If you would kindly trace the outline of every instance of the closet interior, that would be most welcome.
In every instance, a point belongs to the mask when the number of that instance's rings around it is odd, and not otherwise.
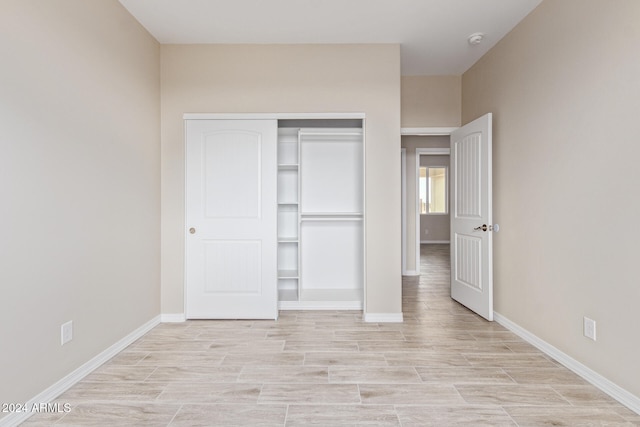
[[[364,296],[364,146],[363,120],[278,120],[277,220],[278,240],[277,256],[278,262],[278,309],[362,309]]]

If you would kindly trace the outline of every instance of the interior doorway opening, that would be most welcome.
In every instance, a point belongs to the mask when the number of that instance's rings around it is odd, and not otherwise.
[[[426,297],[432,298],[429,303],[436,301],[449,301],[450,267],[450,242],[449,189],[450,133],[453,129],[446,129],[436,135],[403,135],[401,139],[402,149],[402,191],[403,201],[402,218],[403,246],[402,253],[403,265],[402,269],[403,279],[403,313],[407,316],[422,317],[428,314]]]
[[[488,320],[493,321],[493,311],[492,232],[498,230],[498,225],[492,222],[492,113],[488,113],[457,129],[436,134],[428,129],[426,133],[403,133],[408,136],[402,140],[403,158],[403,177],[407,176],[403,190],[404,221],[403,250],[407,252],[404,257],[403,274],[409,276],[420,276],[420,270],[420,210],[431,210],[431,197],[424,189],[422,201],[420,197],[420,183],[422,177],[424,186],[428,189],[427,179],[432,178],[427,167],[421,174],[421,156],[450,154],[451,180],[449,185],[452,196],[449,201],[450,257],[450,278],[451,298]],[[415,183],[409,180],[411,156],[415,163]],[[443,138],[416,138],[412,142],[410,138],[428,135],[446,136]],[[446,168],[436,164],[436,168],[446,176]],[[413,193],[409,188],[410,184],[417,195],[414,199],[408,195]],[[414,205],[416,216],[412,218],[411,211],[410,204]],[[410,231],[413,227],[416,231],[416,237]],[[439,143],[443,145],[432,146]]]
[[[401,139],[402,147],[402,259],[402,274],[406,277],[419,277],[421,273],[421,244],[429,244],[448,245],[450,241],[449,192],[449,160],[450,148],[449,130],[433,135],[403,135]]]

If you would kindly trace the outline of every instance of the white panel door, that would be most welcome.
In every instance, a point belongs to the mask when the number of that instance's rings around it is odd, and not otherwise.
[[[492,232],[492,114],[489,113],[454,131],[451,136],[451,212],[451,297],[488,320],[493,320]]]
[[[192,319],[218,319],[231,318],[254,319],[277,319],[277,122],[273,120],[186,120],[186,187],[185,242],[186,317]]]

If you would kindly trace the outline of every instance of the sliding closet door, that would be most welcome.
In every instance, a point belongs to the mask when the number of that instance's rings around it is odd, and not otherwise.
[[[186,250],[186,317],[193,319],[243,318],[250,319],[277,319],[277,146],[277,122],[273,120],[186,120],[186,214],[185,218]]]

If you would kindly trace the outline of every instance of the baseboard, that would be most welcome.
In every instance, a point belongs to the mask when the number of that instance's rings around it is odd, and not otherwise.
[[[450,244],[450,241],[448,240],[421,240],[420,243],[423,244]]]
[[[402,276],[406,276],[411,277],[416,276],[420,276],[420,272],[413,270],[407,270],[402,273]]]
[[[398,313],[364,313],[364,321],[368,323],[403,323],[403,313],[402,312]]]
[[[186,317],[184,313],[165,313],[160,315],[160,322],[163,323],[179,323],[184,322],[186,321]]]
[[[51,402],[96,369],[102,365],[159,324],[161,316],[157,316],[152,319],[129,334],[93,358],[27,402],[27,407],[33,407],[34,404],[47,403]],[[34,413],[26,412],[12,413],[5,417],[0,419],[0,427],[5,427],[16,426],[28,419]]]
[[[494,320],[529,343],[557,361],[596,387],[633,411],[640,414],[640,397],[636,396],[579,362],[560,350],[498,313],[494,311]]]

